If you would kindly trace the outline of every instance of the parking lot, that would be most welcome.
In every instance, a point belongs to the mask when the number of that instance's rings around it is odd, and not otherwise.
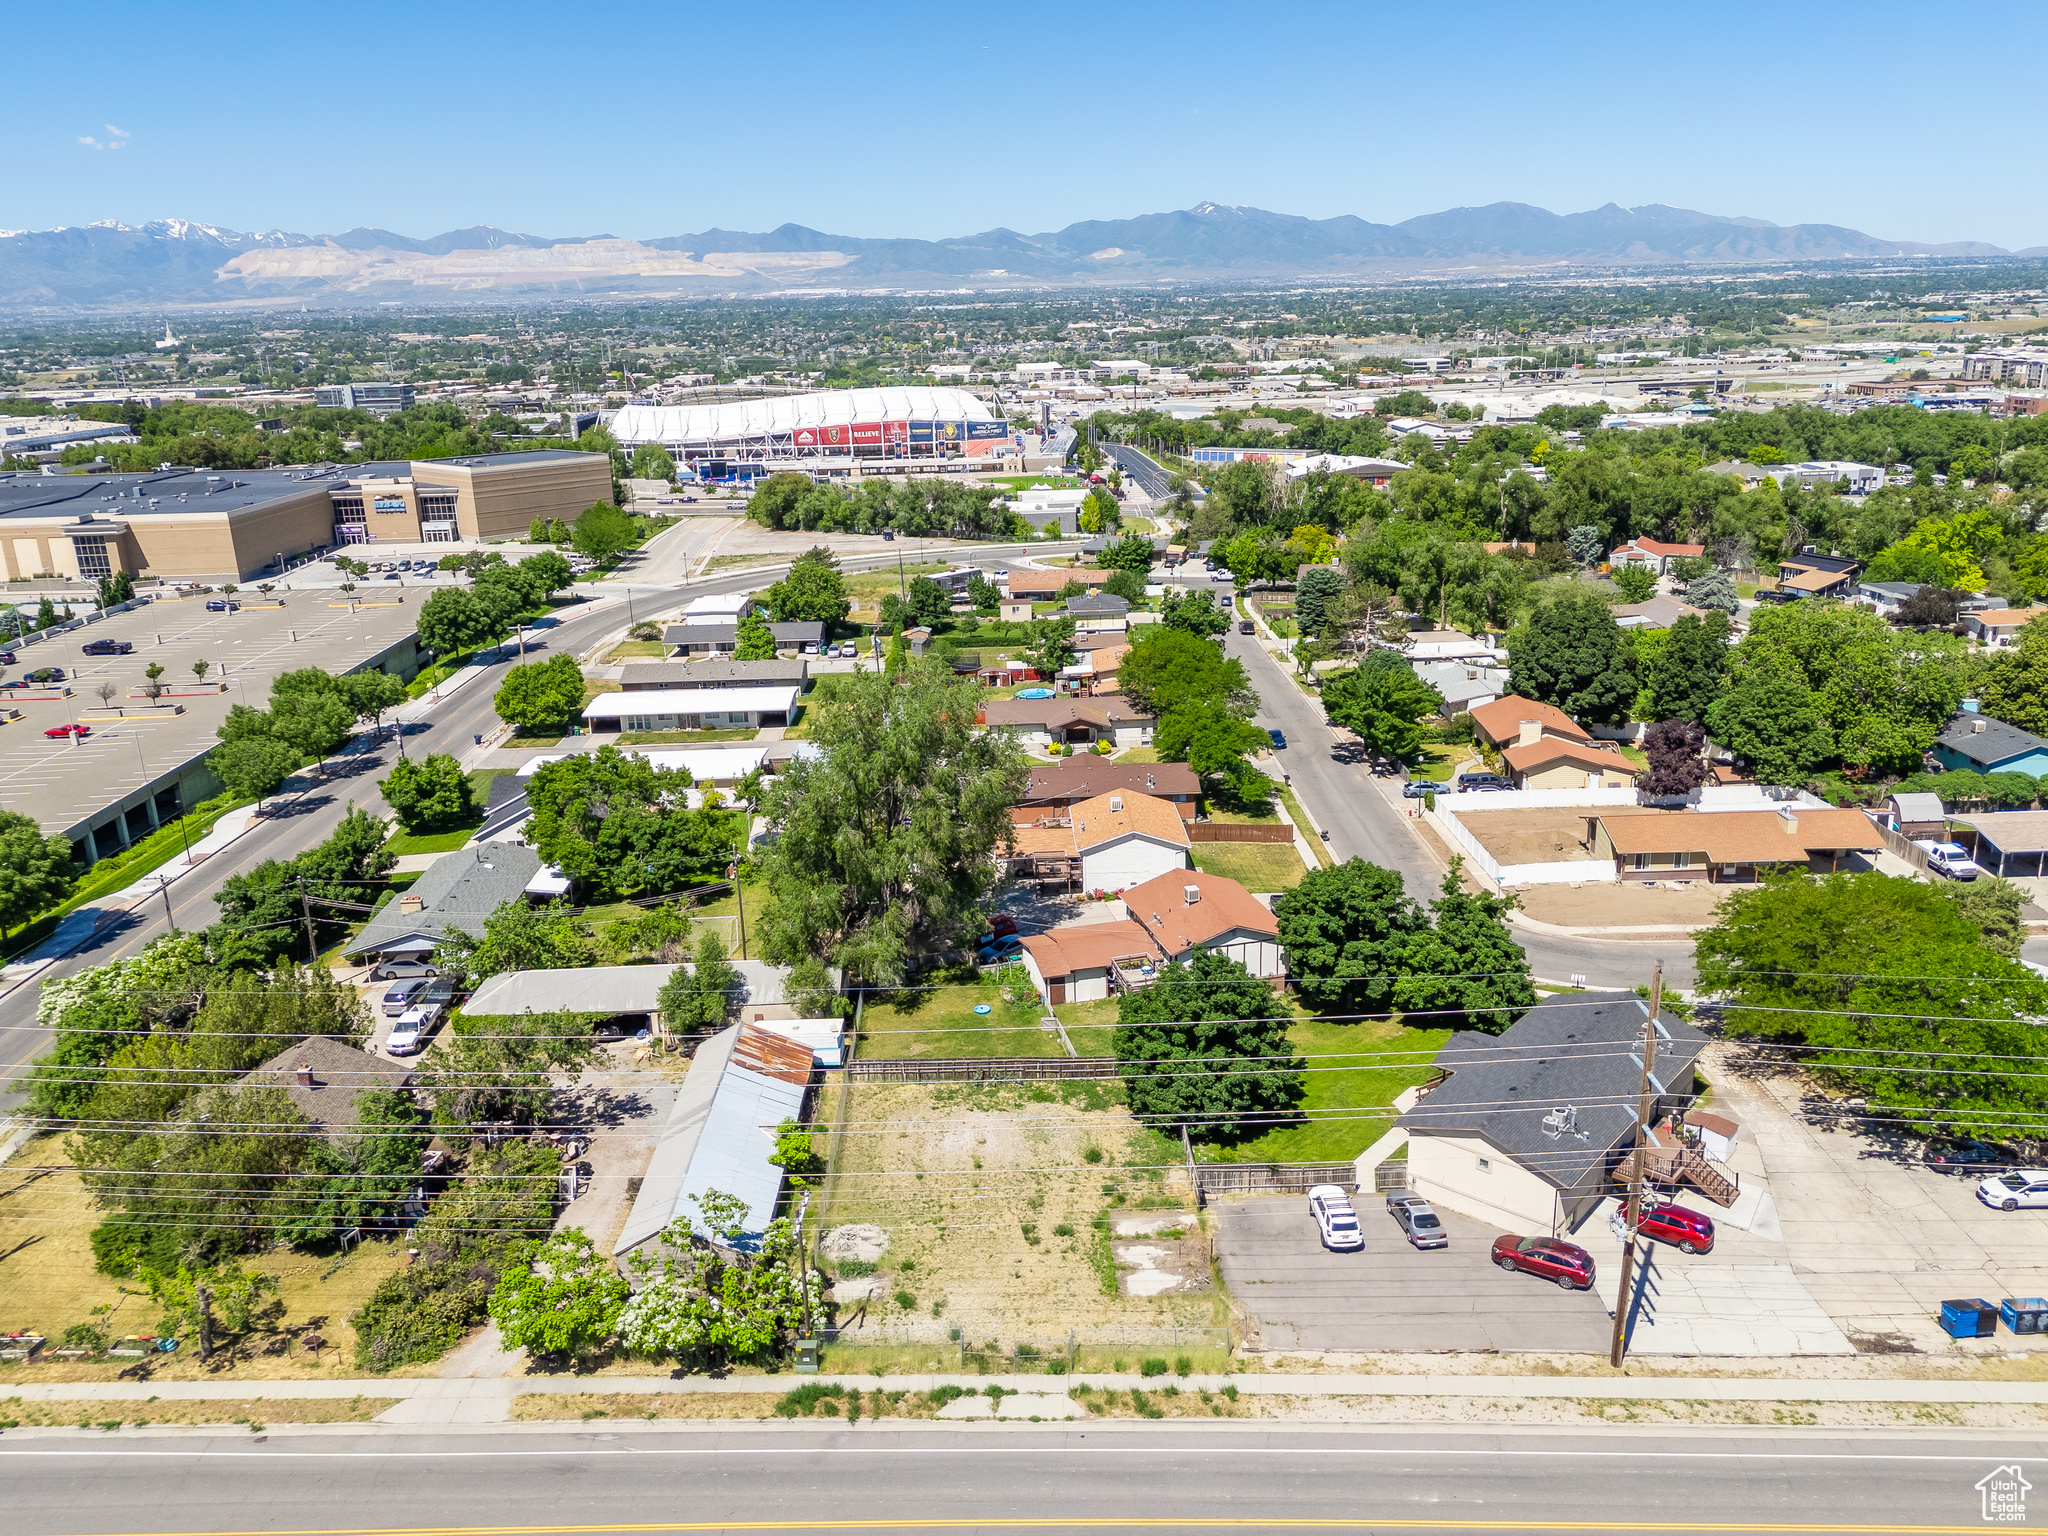
[[[1488,1251],[1499,1230],[1451,1212],[1440,1212],[1451,1241],[1447,1249],[1424,1251],[1412,1248],[1376,1196],[1357,1197],[1364,1250],[1337,1254],[1322,1247],[1304,1196],[1290,1195],[1218,1200],[1211,1208],[1218,1258],[1228,1290],[1258,1320],[1256,1346],[1268,1351],[1465,1351],[1606,1352],[1611,1324],[1607,1305],[1595,1293],[1563,1290],[1551,1282],[1495,1268]],[[1612,1262],[1604,1245],[1597,1260],[1603,1269]]]
[[[253,591],[236,594],[243,606],[233,613],[207,612],[208,594],[158,601],[40,642],[14,646],[17,664],[4,669],[9,682],[44,668],[62,668],[70,696],[38,701],[0,694],[22,717],[0,727],[0,803],[35,818],[47,832],[80,836],[81,824],[107,825],[119,807],[138,805],[142,791],[173,785],[172,772],[215,744],[217,728],[233,704],[267,707],[270,681],[282,672],[311,665],[342,673],[413,635],[421,593],[365,592],[358,603],[328,591],[294,592],[266,605]],[[155,710],[131,693],[144,685],[149,664],[162,664],[165,693]],[[77,742],[46,738],[45,729],[84,719],[91,733]],[[109,639],[130,642],[135,649],[119,656],[87,656],[85,645]],[[129,829],[137,837],[149,829],[145,814]],[[203,681],[191,669],[201,659],[209,665]],[[105,703],[98,695],[103,684],[114,691]]]

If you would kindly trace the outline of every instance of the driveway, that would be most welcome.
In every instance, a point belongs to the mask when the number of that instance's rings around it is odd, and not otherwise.
[[[1376,1196],[1357,1199],[1366,1248],[1361,1252],[1332,1253],[1322,1248],[1302,1195],[1221,1199],[1211,1206],[1219,1264],[1230,1292],[1258,1322],[1256,1346],[1268,1351],[1501,1351],[1605,1353],[1612,1328],[1608,1308],[1595,1293],[1564,1290],[1531,1276],[1502,1272],[1488,1258],[1499,1229],[1449,1212],[1439,1212],[1450,1235],[1450,1248],[1424,1252],[1410,1246]]]

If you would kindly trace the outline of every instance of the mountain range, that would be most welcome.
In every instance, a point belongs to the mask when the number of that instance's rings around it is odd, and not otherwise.
[[[1884,239],[1833,224],[1786,225],[1657,205],[1604,207],[1567,216],[1512,201],[1446,210],[1388,226],[1347,215],[1321,220],[1206,202],[1190,209],[1079,223],[1034,236],[1003,229],[936,241],[839,236],[788,223],[764,234],[720,230],[637,241],[602,235],[555,239],[478,226],[420,239],[365,227],[334,235],[239,232],[179,219],[133,226],[109,222],[44,231],[0,231],[0,309],[64,311],[259,302],[449,302],[579,295],[708,296],[754,292],[1106,284],[1176,280],[1290,281],[1475,272],[1497,275],[1618,266],[1750,264],[1906,257],[2048,256],[2048,246],[2012,252],[1984,242],[1925,243]]]

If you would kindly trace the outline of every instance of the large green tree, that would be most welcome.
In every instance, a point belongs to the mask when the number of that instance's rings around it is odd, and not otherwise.
[[[1520,1012],[1536,1003],[1527,955],[1514,940],[1505,920],[1516,899],[1463,890],[1460,859],[1453,858],[1431,913],[1431,924],[1410,941],[1394,997],[1395,1005],[1419,1024],[1500,1034]]]
[[[611,502],[597,502],[579,515],[572,527],[572,544],[578,553],[599,564],[606,564],[634,544],[641,525]]]
[[[579,719],[586,699],[582,671],[573,655],[560,654],[539,662],[516,665],[508,669],[493,700],[499,718],[519,728],[523,735],[564,735]]]
[[[1980,690],[1982,709],[1986,714],[2038,735],[2048,735],[2048,615],[2029,621],[2016,635],[2013,649],[1994,658]]]
[[[1288,1039],[1289,1011],[1268,982],[1251,976],[1241,964],[1217,953],[1200,952],[1190,962],[1168,966],[1150,987],[1121,993],[1112,1041],[1131,1111],[1145,1121],[1185,1126],[1193,1137],[1211,1142],[1255,1136],[1294,1119],[1304,1092],[1304,1061]]]
[[[1403,760],[1421,747],[1421,721],[1443,710],[1445,700],[1435,687],[1424,682],[1393,652],[1375,652],[1366,661],[1385,655],[1393,664],[1360,666],[1325,679],[1320,695],[1330,722],[1351,731],[1359,738],[1368,757],[1374,760]]]
[[[1580,723],[1610,723],[1625,719],[1637,690],[1619,629],[1606,603],[1592,590],[1573,585],[1537,605],[1526,621],[1512,629],[1508,638],[1511,686],[1518,695],[1554,705]]]
[[[1711,611],[1705,619],[1685,614],[1675,622],[1647,677],[1651,717],[1661,720],[1674,719],[1703,723],[1711,706],[1722,694],[1728,669],[1730,624],[1726,614]]]
[[[605,746],[594,753],[571,755],[543,765],[532,777],[527,799],[534,812],[528,839],[540,856],[598,896],[618,899],[680,891],[721,873],[737,850],[745,827],[741,814],[725,809],[713,792],[692,809],[693,785],[682,770],[657,769],[646,757]]]
[[[1213,707],[1247,718],[1259,707],[1242,662],[1223,655],[1219,647],[1180,627],[1160,626],[1158,633],[1149,633],[1132,645],[1121,662],[1118,674],[1122,691],[1137,706],[1159,716],[1185,706]]]
[[[440,657],[450,657],[490,643],[506,633],[490,610],[472,592],[450,588],[435,593],[422,605],[417,626],[420,642]]]
[[[626,1278],[614,1271],[583,1230],[572,1226],[549,1237],[525,1264],[508,1265],[491,1296],[490,1314],[506,1344],[539,1355],[588,1356],[615,1333],[621,1311],[631,1294]]]
[[[1160,623],[1163,628],[1177,630],[1204,637],[1228,631],[1230,624],[1229,615],[1217,605],[1214,593],[1206,589],[1190,591],[1169,587],[1162,602]]]
[[[1305,1002],[1319,1012],[1353,1016],[1384,1011],[1390,1005],[1411,941],[1429,925],[1419,904],[1405,895],[1400,873],[1353,858],[1339,865],[1309,871],[1294,889],[1281,894],[1273,905],[1289,973]]]
[[[74,886],[71,843],[65,838],[43,835],[34,819],[16,812],[0,811],[0,935],[64,901]]]
[[[810,736],[818,755],[794,760],[764,787],[759,811],[775,835],[759,857],[763,883],[774,895],[760,925],[764,957],[785,965],[818,956],[879,984],[901,979],[914,955],[966,941],[978,927],[1010,841],[1009,810],[1022,792],[1029,771],[1020,749],[1005,733],[975,731],[979,687],[928,661],[916,661],[896,679],[855,673],[813,717]]]
[[[691,965],[677,965],[661,989],[658,1000],[659,1013],[670,1029],[688,1032],[708,1032],[724,1027],[739,1003],[741,980],[715,927],[707,924],[700,932]]]
[[[772,660],[776,654],[776,642],[768,623],[757,610],[749,610],[738,623],[733,660]]]
[[[850,610],[844,579],[830,550],[817,545],[798,557],[785,577],[760,594],[776,623],[821,622],[830,627],[844,622]]]
[[[454,756],[445,753],[398,759],[378,788],[406,833],[419,833],[449,828],[465,820],[473,811],[468,776]]]
[[[1800,668],[1784,657],[1761,657],[1737,669],[1725,692],[1709,708],[1707,722],[1712,740],[1748,763],[1760,782],[1773,785],[1799,785],[1834,755],[1833,737]]]

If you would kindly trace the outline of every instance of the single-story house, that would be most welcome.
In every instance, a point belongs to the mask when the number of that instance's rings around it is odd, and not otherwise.
[[[1608,561],[1610,567],[1637,566],[1651,570],[1661,575],[1668,573],[1671,560],[1682,558],[1699,558],[1705,555],[1705,545],[1668,542],[1646,538],[1635,538],[1612,551]]]
[[[1428,661],[1456,661],[1486,664],[1499,662],[1503,657],[1502,649],[1488,638],[1472,636],[1456,630],[1419,630],[1409,632],[1401,644],[1402,654],[1415,666]]]
[[[1385,489],[1395,475],[1409,467],[1401,461],[1364,456],[1331,454],[1314,454],[1287,463],[1286,472],[1289,478],[1299,479],[1313,473],[1344,475],[1366,482],[1376,489]]]
[[[1637,770],[1618,749],[1604,742],[1582,742],[1540,735],[1503,749],[1502,755],[1510,777],[1518,789],[1628,788],[1634,784]]]
[[[1076,621],[1077,631],[1092,633],[1121,633],[1128,628],[1129,600],[1113,594],[1102,593],[1068,599],[1065,614]]]
[[[729,1246],[742,1252],[758,1248],[774,1216],[784,1174],[770,1159],[777,1148],[773,1128],[786,1120],[800,1120],[813,1077],[813,1053],[799,1043],[750,1022],[722,1029],[698,1046],[670,1117],[662,1130],[613,1253],[615,1257],[660,1239],[674,1221],[688,1222],[697,1236],[710,1237],[697,1200],[713,1190],[740,1198],[746,1207],[740,1234]]]
[[[1011,819],[1026,823],[1039,819],[1045,810],[1067,807],[1111,792],[1140,793],[1169,802],[1185,821],[1195,818],[1200,791],[1199,777],[1185,764],[1124,765],[1092,755],[1080,755],[1045,764],[1032,764],[1029,779]]]
[[[1896,613],[1922,589],[1923,583],[1913,582],[1882,582],[1858,580],[1853,595],[1856,600],[1870,607],[1883,617],[1889,618]]]
[[[1484,664],[1452,661],[1424,661],[1413,664],[1413,669],[1419,679],[1436,688],[1445,701],[1439,717],[1449,721],[1479,706],[1493,703],[1507,692],[1509,685],[1509,669]]]
[[[1738,460],[1722,460],[1706,467],[1702,473],[1735,476],[1741,479],[1745,490],[1755,489],[1768,475],[1764,467]]]
[[[629,661],[622,666],[621,689],[627,693],[732,687],[793,687],[801,692],[809,685],[808,660],[800,656],[750,660],[710,659],[695,661]]]
[[[1778,568],[1779,585],[1774,595],[1776,600],[1789,601],[1807,598],[1846,598],[1854,593],[1862,567],[1859,562],[1845,557],[1803,553],[1780,561]]]
[[[2048,876],[2048,811],[1998,811],[1954,820],[1953,838],[1970,849],[1974,862],[1998,876]]]
[[[1689,616],[1704,619],[1708,611],[1692,606],[1675,597],[1659,594],[1642,603],[1618,605],[1611,610],[1617,626],[1625,628],[1668,630],[1679,618]]]
[[[1567,993],[1544,998],[1499,1036],[1464,1030],[1451,1036],[1434,1060],[1441,1077],[1396,1122],[1407,1137],[1409,1186],[1434,1204],[1517,1233],[1543,1235],[1567,1233],[1583,1222],[1614,1189],[1613,1169],[1635,1146],[1641,1047],[1648,1010],[1645,1003],[1628,993]],[[1684,1021],[1666,1015],[1656,1023],[1653,1121],[1685,1108],[1694,1094],[1694,1067],[1706,1037]]]
[[[1117,572],[1105,569],[1078,567],[1077,568],[1015,569],[999,574],[998,580],[1006,579],[1007,595],[1014,600],[1050,601],[1069,584],[1078,582],[1091,592],[1098,592]]]
[[[311,1121],[316,1132],[328,1136],[349,1131],[360,1121],[355,1102],[363,1092],[374,1089],[411,1090],[416,1080],[412,1065],[382,1058],[327,1036],[309,1036],[279,1052],[241,1079],[240,1087],[282,1087],[294,1106]]]
[[[527,970],[499,973],[481,982],[463,1009],[469,1015],[493,1016],[566,1012],[621,1020],[634,1027],[651,1022],[658,1009],[660,992],[679,967],[676,963]],[[796,1036],[787,1026],[802,1022],[786,994],[788,968],[753,960],[731,960],[741,982],[734,1003],[740,1020]],[[837,1034],[820,1048],[820,1065],[839,1066]],[[842,983],[840,972],[828,971],[835,989]],[[685,962],[679,968],[694,975],[694,964]]]
[[[726,654],[736,649],[738,627],[736,623],[702,623],[698,624],[670,624],[663,628],[663,640],[677,656]],[[824,623],[816,621],[785,623],[771,623],[767,625],[778,651],[794,653],[821,645],[824,639]]]
[[[683,625],[724,624],[735,625],[749,613],[760,608],[761,604],[747,592],[708,594],[695,598],[682,609],[678,622]]]
[[[1591,735],[1557,707],[1514,694],[1509,694],[1488,704],[1471,708],[1470,713],[1477,739],[1498,747],[1526,743],[1545,737],[1587,745],[1593,742]]]
[[[992,700],[983,706],[978,721],[991,730],[1005,730],[1034,746],[1057,742],[1081,745],[1106,740],[1120,746],[1149,745],[1156,719],[1114,696],[1084,699]]]
[[[1166,874],[1123,891],[1123,899],[1129,918],[1150,935],[1162,956],[1170,962],[1184,961],[1203,951],[1218,953],[1243,965],[1251,975],[1263,978],[1285,977],[1286,971],[1275,915],[1238,881],[1193,870]]]
[[[1014,657],[979,664],[973,668],[977,680],[987,687],[1014,686],[1025,682],[1042,680],[1041,675],[1027,660]]]
[[[1596,858],[1612,858],[1619,881],[1707,879],[1710,883],[1752,882],[1775,867],[1799,863],[1817,874],[1843,870],[1849,854],[1873,852],[1883,846],[1883,839],[1874,821],[1861,810],[1786,805],[1774,810],[1718,811],[1657,811],[1630,809],[1587,813],[1590,848]]]
[[[795,686],[658,690],[600,693],[581,712],[594,728],[641,732],[748,729],[788,725],[800,691]]]
[[[1803,487],[1825,482],[1846,481],[1850,495],[1868,495],[1884,485],[1884,470],[1880,467],[1848,461],[1804,461],[1799,463],[1768,467],[1767,472],[1782,485],[1788,486],[1795,482]]]
[[[1885,826],[1910,840],[1926,839],[1943,840],[1947,839],[1947,817],[1940,797],[1933,793],[1908,793],[1889,796],[1883,805],[1882,818]]]
[[[1113,791],[1071,804],[1062,810],[1047,809],[1033,824],[1012,826],[1013,863],[1031,878],[1075,880],[1086,890],[1120,891],[1171,871],[1185,871],[1189,862],[1190,837],[1177,806],[1152,794]]]
[[[347,958],[412,959],[432,953],[448,927],[458,927],[473,936],[482,934],[484,921],[501,906],[524,898],[533,882],[542,874],[542,861],[532,849],[517,843],[480,843],[445,854],[430,864],[410,889],[395,896],[376,911],[344,952]]]
[[[1038,993],[1052,1004],[1099,1000],[1111,995],[1112,988],[1152,980],[1164,963],[1148,930],[1127,919],[1072,925],[1022,937],[1022,956],[1026,971]]]
[[[1962,614],[1961,621],[1972,637],[1988,646],[2008,646],[2014,643],[2020,631],[2034,620],[2048,614],[2048,609],[2031,608],[1998,608]]]
[[[2048,774],[2048,741],[2009,723],[1967,708],[1954,716],[1938,735],[1930,752],[1946,769],[1962,769],[1980,772],[2018,771],[2038,776]]]
[[[617,749],[645,759],[657,770],[684,772],[695,786],[708,783],[720,788],[729,788],[757,770],[769,767],[768,748],[750,744],[734,743],[724,747],[692,748],[651,748],[642,746]],[[515,771],[520,779],[528,779],[544,765],[576,754],[555,753],[536,755]]]

